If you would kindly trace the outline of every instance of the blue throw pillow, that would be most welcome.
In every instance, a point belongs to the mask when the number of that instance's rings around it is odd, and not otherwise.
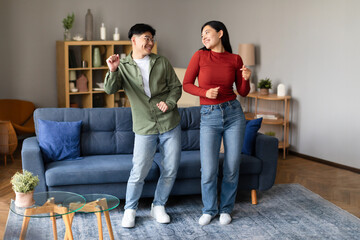
[[[60,122],[45,120],[38,119],[38,137],[40,148],[42,152],[46,162],[57,161],[68,159],[75,159],[80,157],[80,139],[81,127],[82,121],[70,122]]]
[[[256,136],[259,129],[260,129],[262,121],[263,118],[257,118],[257,119],[246,121],[246,125],[245,132],[244,141],[242,149],[242,153],[248,155],[253,155],[254,148]]]

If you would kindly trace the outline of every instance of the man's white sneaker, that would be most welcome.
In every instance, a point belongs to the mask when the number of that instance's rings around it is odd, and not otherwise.
[[[213,218],[214,217],[209,214],[204,214],[200,217],[199,222],[199,224],[202,225],[208,225],[211,221]]]
[[[231,216],[229,215],[231,214],[225,213],[221,213],[220,216],[219,220],[221,225],[225,225],[229,224],[232,220]]]
[[[124,214],[122,220],[122,227],[127,228],[133,228],[135,225],[135,220],[136,210],[134,209],[125,209]]]
[[[162,223],[170,223],[170,216],[166,213],[165,208],[164,206],[154,206],[152,203],[151,208],[151,213],[150,213],[152,217],[156,219],[157,222]]]

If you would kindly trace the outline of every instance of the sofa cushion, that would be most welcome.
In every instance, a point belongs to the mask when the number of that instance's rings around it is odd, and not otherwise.
[[[200,107],[191,107],[187,108],[179,108],[179,112],[181,117],[181,122],[182,136],[181,134],[182,142],[182,150],[184,151],[195,150],[199,150],[200,148]]]
[[[82,121],[68,122],[61,122],[53,121],[38,119],[38,133],[39,145],[44,157],[45,162],[60,161],[66,159],[75,159],[80,157],[80,134]]]
[[[257,133],[261,126],[262,120],[262,118],[257,118],[259,119],[249,120],[251,121],[246,121],[246,126],[245,130],[244,141],[242,149],[242,153],[248,155],[253,155],[254,151],[255,141]]]
[[[177,179],[199,178],[201,177],[200,168],[201,165],[200,160],[200,151],[196,150],[198,151],[182,151],[181,154],[181,158],[179,168],[177,174]],[[158,153],[155,156],[154,161],[158,166],[160,170],[160,174],[163,169],[163,167],[161,164],[161,155],[162,154]]]
[[[121,154],[117,155],[101,155],[87,156],[77,161],[64,161],[47,163],[45,174],[46,184],[49,186],[74,185],[89,184],[118,183],[127,182],[129,177],[132,166],[132,154]],[[159,169],[154,162],[145,181],[157,181],[159,174]]]

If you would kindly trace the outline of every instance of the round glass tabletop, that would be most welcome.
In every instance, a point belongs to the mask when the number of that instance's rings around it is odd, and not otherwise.
[[[86,199],[86,203],[84,207],[79,210],[79,212],[91,213],[109,211],[115,208],[120,204],[120,200],[116,197],[111,195],[105,194],[83,194],[85,195],[81,195]],[[73,200],[71,199],[67,199],[72,202]]]
[[[48,192],[44,192],[34,193],[34,205],[26,208],[17,207],[14,200],[12,200],[10,206],[10,210],[16,214],[21,216],[37,218],[62,216],[63,215],[78,211],[80,209],[85,205],[86,199],[81,195],[74,193],[70,192],[58,191],[50,191]]]

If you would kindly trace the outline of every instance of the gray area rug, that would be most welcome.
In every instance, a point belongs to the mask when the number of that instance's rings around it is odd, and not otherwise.
[[[200,226],[197,221],[201,214],[202,203],[200,195],[175,197],[171,197],[167,206],[167,210],[172,220],[170,224],[160,224],[154,221],[149,215],[151,199],[142,199],[137,212],[136,225],[134,229],[125,229],[121,227],[121,221],[124,203],[122,200],[119,208],[109,211],[115,239],[225,239],[337,239],[360,239],[360,219],[343,210],[302,186],[297,184],[280,184],[267,191],[258,194],[258,205],[251,205],[250,196],[243,196],[248,193],[239,193],[233,213],[233,220],[231,224],[226,226],[220,225],[218,216],[208,226]],[[95,214],[76,213],[72,227],[74,239],[98,239],[97,223]],[[30,219],[26,239],[53,239],[51,219],[46,218],[40,219]],[[22,217],[16,215],[9,211],[9,215],[4,240],[19,239],[22,222]],[[65,229],[63,220],[57,219],[58,238],[63,240]],[[104,239],[110,239],[104,217],[103,224]]]

